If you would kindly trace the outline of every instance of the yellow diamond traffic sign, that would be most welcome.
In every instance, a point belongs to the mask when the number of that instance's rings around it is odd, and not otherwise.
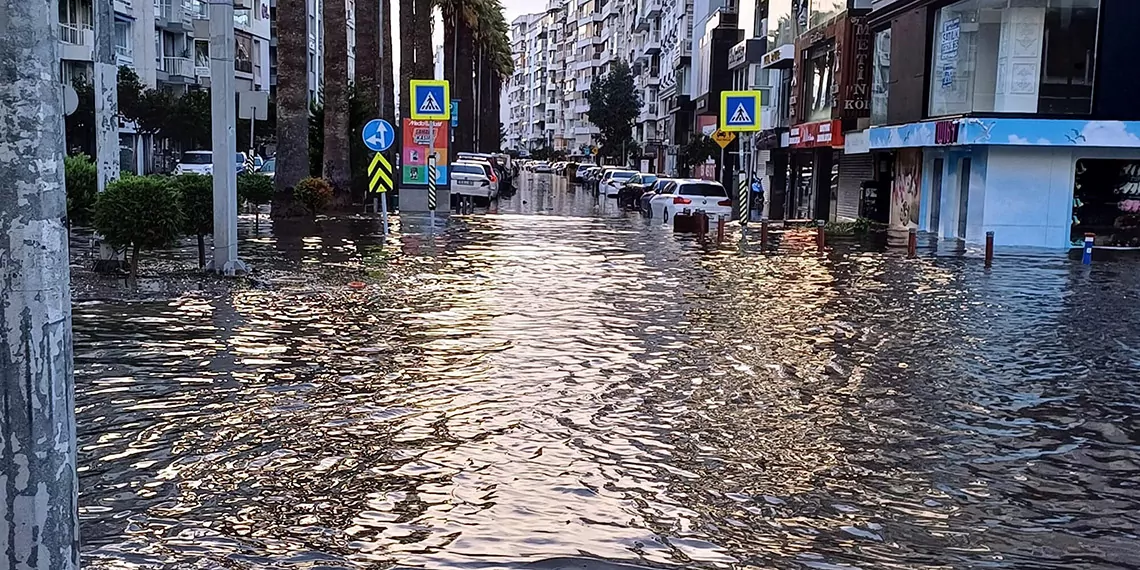
[[[722,149],[726,147],[735,140],[736,136],[733,132],[718,129],[711,137]]]

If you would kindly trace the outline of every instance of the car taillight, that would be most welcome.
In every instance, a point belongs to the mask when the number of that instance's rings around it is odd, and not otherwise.
[[[491,182],[496,182],[497,180],[497,179],[496,175],[492,172],[489,177]]]
[[[732,203],[730,199],[726,199],[726,200],[719,201],[718,204],[719,206],[730,207],[732,206]]]
[[[691,204],[691,200],[683,197],[674,197],[673,202],[675,204]]]

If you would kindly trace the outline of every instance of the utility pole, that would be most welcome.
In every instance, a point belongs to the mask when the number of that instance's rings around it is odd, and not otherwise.
[[[74,570],[78,568],[78,493],[72,347],[72,326],[64,178],[64,127],[59,67],[57,2],[47,0],[1,0],[0,7],[0,158],[0,263],[0,567],[33,570]]]
[[[208,268],[216,273],[232,276],[239,272],[247,272],[245,264],[238,259],[237,236],[237,180],[236,147],[235,56],[234,8],[241,0],[210,0],[209,21],[210,39],[211,107],[214,223],[213,228],[213,258]]]
[[[109,184],[120,177],[120,162],[117,91],[117,60],[115,50],[115,20],[113,0],[93,0],[93,33],[94,37],[93,80],[95,115],[95,144],[98,192],[104,191]],[[99,261],[95,269],[102,271],[117,270],[121,265],[119,255],[109,244],[101,243]]]

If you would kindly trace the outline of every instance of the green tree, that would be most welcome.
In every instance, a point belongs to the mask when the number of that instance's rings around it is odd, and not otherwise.
[[[243,173],[238,175],[237,184],[237,190],[239,199],[253,205],[255,213],[255,232],[259,232],[259,207],[270,202],[273,198],[274,192],[274,184],[272,179],[264,175],[255,173]]]
[[[212,176],[196,174],[183,174],[173,178],[173,183],[178,193],[181,210],[183,215],[184,233],[197,236],[199,269],[205,269],[205,235],[212,234],[213,226],[213,185]]]
[[[588,94],[589,111],[588,120],[600,130],[597,136],[601,155],[618,158],[621,164],[627,164],[633,140],[633,126],[642,104],[639,95],[634,87],[632,74],[627,64],[619,59],[612,67],[610,73],[593,81]]]
[[[72,224],[83,226],[89,225],[92,217],[94,204],[98,193],[97,189],[98,177],[96,166],[90,157],[86,155],[65,156],[65,181],[67,193],[67,211],[69,228]]]
[[[691,176],[692,168],[707,161],[717,155],[720,150],[718,144],[709,137],[702,134],[695,134],[686,144],[681,147],[678,158],[678,165],[679,175],[683,177]]]
[[[149,250],[172,245],[182,233],[183,223],[179,195],[169,178],[160,176],[127,176],[110,183],[96,200],[94,211],[94,226],[108,244],[127,253],[129,258],[131,282],[137,281],[139,257],[143,250]]]

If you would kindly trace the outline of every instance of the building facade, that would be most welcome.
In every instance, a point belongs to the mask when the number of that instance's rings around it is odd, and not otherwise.
[[[1140,21],[1140,4],[1129,0],[960,0],[948,3],[913,0],[878,0],[870,15],[873,49],[872,106],[865,150],[876,165],[874,172],[881,196],[877,209],[895,229],[917,228],[943,239],[979,244],[991,230],[997,244],[1066,249],[1081,242],[1085,233],[1095,233],[1097,245],[1140,247],[1140,110],[1130,99],[1140,85],[1140,65],[1134,61],[1140,42],[1134,23]]]

